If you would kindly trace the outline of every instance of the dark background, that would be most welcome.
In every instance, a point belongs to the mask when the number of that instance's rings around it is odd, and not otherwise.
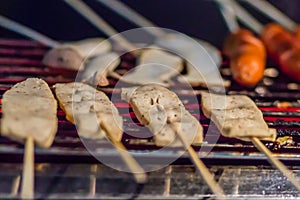
[[[173,29],[182,32],[186,34],[206,40],[219,47],[220,47],[224,38],[228,32],[222,18],[216,5],[212,0],[124,0],[122,1],[143,15],[156,24],[161,27]],[[61,0],[0,0],[0,14],[15,20],[57,40],[77,40],[89,37],[102,36],[104,35],[101,33]],[[86,0],[85,2],[95,10],[119,31],[123,31],[137,27],[132,24],[103,6],[94,0]],[[300,0],[270,0],[270,2],[277,6],[281,10],[296,21],[300,22],[300,14],[299,10],[300,4]],[[0,37],[9,38],[22,38],[24,37],[1,28],[0,27]],[[269,22],[266,18],[246,6],[261,22]]]

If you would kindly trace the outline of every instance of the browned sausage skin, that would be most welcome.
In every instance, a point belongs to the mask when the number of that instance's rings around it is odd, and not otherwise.
[[[241,85],[248,87],[253,87],[262,79],[266,61],[266,51],[264,46],[262,42],[257,38],[249,31],[245,29],[239,29],[238,31],[229,35],[226,39],[224,45],[224,52],[230,59],[230,67],[234,80]]]

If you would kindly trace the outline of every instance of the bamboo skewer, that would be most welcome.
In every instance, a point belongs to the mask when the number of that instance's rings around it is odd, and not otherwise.
[[[101,126],[101,119],[97,119],[98,125],[105,131],[105,135],[108,136],[109,140],[113,145],[113,149],[117,151],[120,155],[120,159],[126,164],[129,170],[133,175],[137,183],[144,184],[147,180],[147,176],[144,170],[140,165],[127,150],[117,136],[113,134],[122,134],[121,128],[119,126],[117,131],[116,129],[113,130],[108,130],[104,128],[110,125],[114,125],[108,122],[102,122],[106,125]],[[65,112],[66,116],[73,116],[75,112],[71,110],[69,106],[65,106],[68,104],[73,104],[73,101],[70,102],[65,96],[67,94],[73,95],[74,88],[83,88],[87,93],[83,94],[85,96],[91,93],[95,95],[95,93],[99,92],[99,95],[104,95],[103,97],[99,96],[97,102],[105,106],[109,104],[113,107],[113,105],[105,94],[96,90],[96,89],[88,85],[81,83],[68,83],[64,84],[58,84],[54,86],[56,95],[61,107]],[[80,126],[81,124],[76,122],[77,120],[67,117],[68,120],[74,124]],[[82,101],[83,105],[89,105],[88,98]],[[96,110],[91,110],[90,113],[97,114]],[[113,116],[115,114],[113,110],[111,110]],[[62,88],[67,89],[62,91],[61,92]],[[120,124],[114,124],[117,125],[123,126]],[[110,109],[109,106],[106,110]],[[114,130],[119,132],[115,133]],[[75,84],[74,86],[69,86]],[[116,109],[115,107],[112,109]],[[84,116],[79,116],[82,117]]]
[[[0,15],[0,26],[1,26],[7,29],[15,32],[19,34],[27,37],[40,42],[41,43],[53,48],[58,46],[59,44],[59,42],[55,41],[52,39],[32,29],[5,17]]]
[[[236,17],[233,8],[227,4],[226,4],[220,0],[216,0],[217,3],[220,9],[219,9],[225,22],[226,22],[227,28],[228,28],[230,32],[234,32],[238,30],[239,29],[239,25],[236,19]]]
[[[129,42],[128,43],[127,39],[120,35],[121,34],[117,35],[119,33],[102,18],[83,2],[79,0],[63,0],[81,15],[84,17],[91,23],[99,30],[105,34],[126,50],[131,51],[135,50],[137,48]],[[110,37],[113,36],[115,37]]]
[[[133,175],[137,183],[142,184],[146,183],[147,181],[147,176],[144,170],[140,165],[132,156],[127,150],[125,146],[120,142],[111,138],[111,140],[115,147],[118,151],[121,157]]]
[[[259,33],[263,26],[255,19],[250,15],[241,7],[234,1],[232,0],[216,0],[219,5],[225,21],[230,30],[231,26],[231,20],[235,20],[235,16],[236,16],[242,21]],[[272,154],[257,137],[251,137],[251,141],[257,149],[267,156],[268,159],[271,165],[272,165],[284,174],[293,185],[300,191],[300,184],[298,180],[292,175],[292,171],[288,170],[288,168],[281,162],[272,155]],[[253,27],[252,25],[254,25],[254,29]]]
[[[134,10],[125,4],[120,1],[116,0],[96,0],[101,3],[121,16],[122,16],[131,22],[144,29],[143,31],[147,32],[155,37],[157,44],[160,44],[162,48],[165,48],[171,51],[177,52],[183,49],[189,49],[194,45],[188,44],[188,38],[184,38],[182,34],[161,28],[156,25]],[[211,58],[210,59],[214,61],[213,63],[209,62],[207,57],[203,56],[199,57],[199,60],[195,60],[198,65],[202,66],[204,61],[208,62],[203,65],[213,65],[207,68],[213,67],[214,69],[217,64],[217,68],[221,63],[221,58],[217,49],[212,45],[204,41],[191,37],[203,47],[206,55]],[[182,43],[181,47],[177,47],[173,46],[176,39],[180,43]],[[198,68],[199,71],[208,72],[203,68]],[[145,27],[153,27],[151,28],[144,28]],[[185,53],[181,52],[185,55],[186,51],[184,50]],[[163,40],[166,39],[166,41]]]
[[[19,174],[13,181],[11,191],[11,195],[15,197],[18,193],[18,191],[20,184],[21,177]]]
[[[285,175],[292,184],[300,191],[300,186],[299,182],[293,174],[293,172],[288,169],[284,164],[273,156],[271,151],[265,147],[265,145],[256,137],[252,137],[251,140],[257,149],[266,155],[270,163]]]
[[[115,35],[112,39],[116,42],[127,51],[132,51],[138,48],[132,44],[125,39],[122,35],[116,35],[119,33],[114,29],[105,21],[100,17],[90,8],[84,3],[78,0],[66,0],[64,1],[77,11],[83,16],[97,28],[104,33],[109,37]],[[54,48],[58,47],[61,43],[50,38],[30,28],[12,20],[4,16],[0,15],[0,26],[24,36],[37,41],[47,46]]]
[[[263,29],[263,25],[247,12],[246,10],[233,0],[218,0],[218,2],[224,4],[222,5],[227,5],[224,7],[229,7],[233,8],[229,10],[231,10],[235,13],[234,14],[238,20],[239,20],[244,24],[250,28],[255,32],[258,34],[260,34],[261,33]],[[227,24],[227,21],[226,22]]]
[[[115,0],[97,0],[105,6],[114,11],[128,20],[140,27],[157,27],[157,26],[147,19],[123,3],[119,1]],[[156,37],[164,37],[166,33],[160,29],[146,29],[144,30]]]
[[[34,140],[32,136],[28,135],[27,139],[26,139],[24,156],[23,165],[23,174],[22,181],[21,198],[24,199],[33,199],[34,197]]]
[[[166,175],[164,191],[163,196],[168,197],[170,196],[171,178],[172,168],[172,166],[170,165],[166,167],[166,170],[165,175]]]
[[[131,22],[142,28],[144,28],[143,31],[147,32],[152,35],[154,36],[158,43],[162,43],[162,46],[167,45],[162,42],[164,38],[169,39],[168,35],[172,36],[172,41],[167,41],[171,46],[169,46],[170,50],[175,52],[181,49],[176,47],[172,47],[174,43],[174,39],[176,39],[180,42],[182,42],[184,38],[183,38],[181,34],[170,31],[165,30],[159,27],[131,8],[125,4],[120,1],[116,0],[98,0],[98,3],[99,2],[108,8],[112,10],[121,16],[125,18]],[[218,50],[211,45],[207,43],[204,41],[194,38],[207,52],[213,59],[219,66],[222,59],[220,58]],[[190,48],[190,45],[186,43],[184,48]],[[153,28],[148,28],[151,27]],[[162,47],[165,48],[167,47]]]
[[[292,20],[284,14],[278,9],[271,4],[265,0],[244,0],[244,2],[245,2],[252,6],[259,11],[265,15],[269,17],[283,26],[291,31],[295,31],[297,24]]]
[[[194,149],[191,146],[187,141],[185,137],[180,131],[176,131],[177,130],[176,127],[173,126],[174,129],[179,137],[182,143],[187,150],[190,157],[201,176],[214,194],[216,195],[216,199],[225,199],[225,195],[223,190],[220,186],[214,179],[213,175],[210,173],[208,169],[203,162],[198,156]]]
[[[90,183],[90,191],[89,196],[91,197],[95,197],[96,191],[96,185],[97,179],[97,175],[96,175],[98,167],[97,164],[92,164],[90,168],[91,168]]]
[[[197,140],[202,141],[202,136],[199,134],[203,134],[199,122],[195,119],[189,118],[188,119],[189,115],[186,110],[181,110],[181,102],[177,95],[171,91],[168,91],[168,89],[163,89],[163,87],[155,84],[151,85],[143,86],[141,91],[136,90],[133,95],[127,95],[130,98],[122,97],[122,99],[127,101],[133,108],[133,110],[141,124],[148,127],[153,134],[154,135],[159,134],[163,134],[167,125],[169,131],[177,135],[182,144],[182,147],[188,152],[189,156],[202,177],[211,190],[216,196],[217,199],[224,199],[225,195],[222,189],[219,185],[214,179],[213,175],[209,171],[208,169],[198,156],[194,149],[191,147],[191,143],[187,140],[185,135],[180,131],[182,130],[180,126],[184,124],[180,120],[184,121],[189,120],[193,122],[194,119],[196,124],[189,126],[195,133],[196,140],[193,137],[193,141]],[[160,127],[155,126],[156,124],[151,121],[155,118],[162,122],[158,123]],[[170,105],[166,102],[170,99],[170,95],[175,101]],[[138,99],[144,99],[145,106],[138,103]],[[165,186],[166,186],[165,194],[168,195],[168,181]],[[164,142],[159,144],[159,146],[163,146],[168,145]],[[180,118],[176,118],[179,115],[184,115],[185,117]],[[158,116],[156,111],[153,112],[153,108],[159,112]],[[156,142],[160,142],[158,138],[156,138]],[[166,105],[171,106],[165,109],[165,108]],[[145,94],[146,98],[142,98]],[[171,116],[176,116],[174,118]],[[146,92],[149,91],[149,94]],[[184,114],[181,112],[184,111]],[[147,115],[147,117],[143,116]]]

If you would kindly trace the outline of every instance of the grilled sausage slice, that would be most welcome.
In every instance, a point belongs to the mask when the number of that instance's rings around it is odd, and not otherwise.
[[[1,126],[1,131],[2,135],[23,143],[30,134],[33,137],[34,141],[38,146],[46,148],[52,145],[58,127],[57,112],[57,103],[49,87],[45,81],[37,78],[28,78],[28,79],[15,85],[9,90],[4,93],[2,101],[3,116]]]
[[[187,111],[182,103],[178,97],[175,93],[160,85],[156,84],[148,84],[137,88],[132,92],[128,92],[128,90],[124,90],[128,93],[122,95],[123,99],[128,101],[132,107],[135,114],[140,122],[151,130],[154,135],[154,141],[157,146],[166,146],[164,145],[180,146],[182,145],[180,141],[176,137],[176,132],[182,132],[182,134],[186,136],[187,141],[194,144],[202,142],[203,138],[203,129],[198,120],[194,117]]]
[[[79,135],[86,138],[93,139],[100,139],[106,136],[115,140],[119,141],[121,140],[123,131],[122,130],[123,122],[122,118],[119,114],[117,109],[109,99],[106,94],[86,84],[75,82],[74,83],[60,84],[55,84],[55,92],[60,106],[64,111],[68,120],[73,123],[77,125]]]
[[[249,141],[249,137],[257,137],[262,140],[274,141],[276,137],[276,130],[268,127],[263,118],[262,112],[258,109],[254,102],[248,97],[243,95],[234,95],[228,96],[215,94],[211,94],[207,92],[202,92],[202,107],[204,115],[212,120],[216,125],[221,132],[225,137],[234,137],[242,140]]]
[[[128,73],[122,76],[121,80],[127,83],[138,84],[142,85],[145,84],[154,83],[161,84],[165,86],[171,85],[171,78],[179,74],[183,69],[183,60],[179,57],[154,47],[143,51],[139,59],[138,66]]]
[[[58,69],[62,69],[78,71],[83,69],[83,63],[86,58],[90,58],[107,52],[111,50],[111,44],[107,41],[102,38],[91,38],[75,42],[65,43],[60,45],[56,48],[52,49],[46,53],[42,61],[46,65],[50,67]]]
[[[121,60],[118,54],[113,52],[108,52],[110,53],[105,53],[94,58],[88,62],[80,78],[81,78],[82,82],[93,84],[91,85],[105,86],[109,85],[109,80],[106,78],[113,73],[113,72],[117,67],[120,64]]]

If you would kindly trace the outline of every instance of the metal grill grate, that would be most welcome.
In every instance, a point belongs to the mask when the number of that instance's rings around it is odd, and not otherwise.
[[[293,144],[286,146],[281,146],[277,143],[268,143],[266,144],[272,151],[277,152],[276,156],[282,160],[285,164],[300,164],[300,158],[296,155],[300,153],[300,86],[296,83],[292,83],[280,75],[274,78],[272,74],[266,74],[266,78],[255,88],[250,90],[246,90],[233,83],[226,93],[231,94],[247,94],[253,99],[262,111],[269,126],[277,129],[278,137],[287,136],[293,137]],[[61,76],[57,71],[46,68],[41,62],[42,57],[48,49],[36,42],[24,40],[0,39],[0,96],[14,84],[23,80],[29,77],[39,77],[44,79],[51,85],[58,82],[72,82],[74,79]],[[36,148],[36,162],[60,162],[72,163],[76,162],[89,163],[98,162],[85,149],[80,139],[77,135],[75,126],[66,120],[63,111],[59,109],[58,113],[59,123],[59,129],[53,145],[50,149],[46,149]],[[244,142],[234,139],[225,138],[221,136],[209,155],[202,160],[208,164],[237,164],[241,165],[256,164],[267,164],[265,157],[261,155],[251,143]],[[0,162],[22,162],[23,150],[23,146],[8,139],[0,137]],[[148,132],[142,131],[131,123],[131,118],[136,121],[134,114],[127,103],[120,100],[120,94],[116,94],[119,99],[115,104],[124,118],[124,128],[127,133],[133,132],[142,135],[152,135]],[[129,150],[134,151],[149,151],[158,149],[151,140],[151,137],[141,140],[133,137],[128,134],[124,134],[122,141]],[[190,102],[191,95],[183,92],[187,87],[178,83],[173,89],[185,104],[186,108],[192,113],[196,113],[199,105]],[[118,72],[122,73],[134,66],[135,58],[127,54],[122,57],[122,63],[118,68]],[[116,152],[106,150],[106,141],[85,141],[90,143],[94,142],[96,143],[94,151],[105,150],[100,156],[116,156]],[[159,155],[156,160],[172,155],[176,156],[182,149],[176,148],[172,148]],[[205,135],[211,121],[200,112],[200,115],[195,115],[200,121],[204,128]],[[205,137],[208,139],[220,133],[213,124],[210,127],[210,134]],[[225,79],[229,77],[229,73],[226,60],[221,71]],[[189,164],[190,162],[187,155],[184,155],[175,163],[180,164]],[[154,157],[149,157],[145,154],[136,155],[150,161]],[[111,88],[103,88],[109,96],[111,93]],[[111,79],[110,82],[110,87],[116,84],[116,80]],[[201,147],[210,147],[214,144],[204,143]],[[270,67],[267,71],[274,73],[274,69]],[[199,150],[199,146],[195,146],[195,150]],[[196,91],[204,88],[195,88]],[[205,151],[205,148],[200,149]]]

